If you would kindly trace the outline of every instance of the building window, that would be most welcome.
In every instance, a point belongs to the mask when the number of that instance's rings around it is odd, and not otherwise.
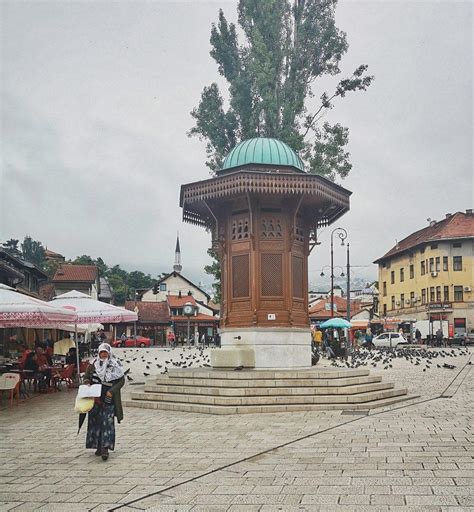
[[[431,246],[430,244],[430,249],[433,250],[438,248],[438,244],[432,244]]]
[[[454,243],[452,244],[453,248],[460,248],[462,247],[462,243]]]
[[[441,286],[437,286],[436,289],[436,300],[437,302],[441,302]]]
[[[395,308],[395,296],[392,296],[391,299],[391,309],[394,310]]]
[[[435,268],[436,272],[440,272],[440,257],[436,257],[435,260]]]
[[[414,305],[415,301],[415,294],[414,292],[410,292],[410,306]]]
[[[383,285],[383,296],[387,296],[387,284],[384,280]]]
[[[410,275],[410,279],[413,279],[414,277],[414,266],[412,263],[409,268]]]
[[[444,286],[444,292],[443,301],[445,302],[449,302],[449,286]]]
[[[453,270],[456,271],[462,271],[462,256],[454,256],[453,259]]]
[[[434,258],[429,258],[429,272],[434,272]]]
[[[422,304],[426,304],[426,290],[424,287],[422,290]]]
[[[400,268],[400,282],[404,282],[404,268]]]
[[[425,265],[425,261],[423,261],[425,260],[421,261],[421,275],[425,275],[426,271]]]
[[[159,287],[160,291],[167,291],[167,284],[165,283],[161,283]]]
[[[425,248],[422,248],[420,251],[421,254],[424,254],[425,252]]]
[[[382,268],[386,268],[387,267],[386,262],[383,262],[382,264]]]
[[[387,314],[387,305],[385,304],[383,304],[383,316],[386,316]]]
[[[443,256],[443,271],[448,271],[448,258],[447,256]]]
[[[401,308],[404,308],[404,304],[405,296],[404,294],[401,294],[400,299]]]
[[[435,289],[434,287],[430,287],[430,302],[433,303],[435,302]]]
[[[463,286],[454,286],[454,301],[457,302],[463,302]]]
[[[393,271],[391,271],[391,284],[394,284],[395,282],[395,272]]]

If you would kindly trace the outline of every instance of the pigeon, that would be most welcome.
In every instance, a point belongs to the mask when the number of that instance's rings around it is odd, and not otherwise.
[[[133,378],[131,376],[127,375],[126,376],[128,381],[133,381]]]
[[[143,371],[143,375],[147,377],[148,376],[151,374],[144,372]]]
[[[239,366],[235,368],[234,367],[234,371],[240,371],[245,367],[242,365],[240,366]]]

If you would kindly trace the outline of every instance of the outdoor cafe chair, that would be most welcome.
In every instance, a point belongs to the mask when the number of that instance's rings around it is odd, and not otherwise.
[[[61,383],[65,382],[69,390],[73,385],[73,377],[75,370],[75,365],[71,364],[67,366],[61,371],[57,371],[52,377],[54,382],[55,389],[60,389]]]
[[[13,401],[15,394],[19,404],[20,394],[20,385],[21,379],[19,374],[15,373],[5,373],[0,376],[0,391],[3,397],[3,392],[5,391],[9,393],[10,402],[10,406],[13,407]]]

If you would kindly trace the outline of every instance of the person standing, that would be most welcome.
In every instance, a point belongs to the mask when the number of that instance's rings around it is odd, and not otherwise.
[[[84,385],[101,384],[102,388],[101,396],[95,400],[94,406],[88,414],[88,423],[86,441],[86,448],[96,449],[95,455],[101,456],[104,461],[108,459],[110,450],[115,450],[115,428],[114,417],[116,417],[119,424],[123,418],[123,413],[120,390],[123,386],[125,381],[123,368],[120,360],[112,353],[110,345],[102,342],[98,349],[98,355],[88,367],[83,378]]]
[[[421,345],[422,336],[421,331],[417,328],[416,327],[415,335],[416,343],[420,345]]]
[[[436,332],[436,344],[439,348],[440,347],[443,345],[443,333],[441,329],[439,328]]]
[[[375,347],[373,343],[373,336],[370,328],[368,328],[366,332],[365,339],[364,347],[368,349],[368,350],[372,350]]]

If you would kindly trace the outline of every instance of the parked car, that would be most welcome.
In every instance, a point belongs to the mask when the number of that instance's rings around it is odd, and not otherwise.
[[[399,345],[408,344],[407,340],[402,334],[395,332],[385,332],[373,338],[373,343],[376,348],[382,347],[395,348]]]
[[[151,347],[151,339],[146,337],[140,336],[133,337],[133,336],[123,340],[121,339],[117,339],[112,342],[112,346],[117,348],[124,347],[128,348],[131,347]]]
[[[459,345],[464,346],[474,344],[474,334],[460,333],[456,333],[453,337],[449,339],[449,344],[452,345]]]

